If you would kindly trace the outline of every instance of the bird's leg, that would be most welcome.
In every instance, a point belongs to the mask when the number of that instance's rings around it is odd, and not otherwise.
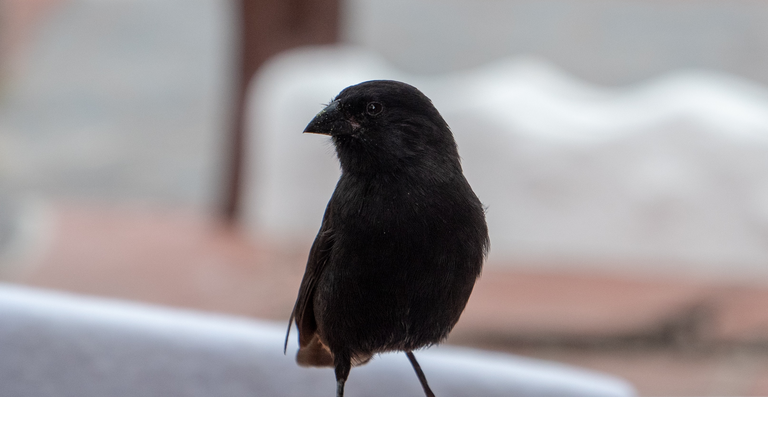
[[[413,368],[416,373],[424,391],[427,397],[435,397],[427,382],[426,378],[421,368],[414,355],[411,351],[405,351],[406,355],[411,363]]]
[[[335,355],[335,374],[337,382],[337,388],[336,397],[344,397],[344,387],[351,368],[351,361],[348,355]]]

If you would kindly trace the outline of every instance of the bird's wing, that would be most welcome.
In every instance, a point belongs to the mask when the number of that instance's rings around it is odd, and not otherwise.
[[[313,300],[317,284],[327,264],[334,241],[334,231],[332,225],[332,218],[331,203],[329,202],[324,215],[322,225],[310,250],[307,264],[294,308],[289,319],[289,324],[285,340],[284,353],[287,349],[288,339],[292,325],[296,322],[299,333],[299,341],[300,347],[308,346],[314,337],[317,326],[314,315]]]

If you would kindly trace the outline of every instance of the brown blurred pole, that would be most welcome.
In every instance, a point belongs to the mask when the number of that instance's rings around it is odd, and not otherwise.
[[[338,38],[339,8],[339,0],[235,0],[237,5],[235,10],[239,15],[239,62],[234,109],[230,142],[225,168],[225,191],[222,212],[228,223],[235,223],[239,215],[243,165],[244,141],[244,116],[247,90],[250,80],[259,67],[270,57],[282,51],[302,45],[329,44],[337,42]]]

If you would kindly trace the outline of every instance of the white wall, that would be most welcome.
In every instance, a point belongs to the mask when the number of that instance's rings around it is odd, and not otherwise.
[[[339,172],[328,137],[300,134],[304,127],[319,109],[345,87],[368,79],[399,79],[415,85],[430,96],[455,133],[468,180],[488,209],[492,246],[491,259],[497,262],[538,266],[641,267],[661,270],[686,269],[728,272],[764,273],[768,265],[768,89],[730,76],[691,72],[659,76],[642,85],[611,89],[595,87],[570,77],[540,61],[529,59],[503,59],[472,70],[440,75],[411,75],[396,69],[372,53],[350,48],[300,50],[280,57],[264,68],[250,93],[248,179],[244,198],[247,224],[253,232],[310,240],[315,234]]]

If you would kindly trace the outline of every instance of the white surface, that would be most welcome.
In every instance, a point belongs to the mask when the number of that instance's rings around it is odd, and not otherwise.
[[[455,133],[467,178],[486,206],[491,238],[491,260],[517,264],[550,266],[573,265],[692,269],[726,273],[768,273],[768,89],[729,76],[700,72],[684,72],[662,76],[638,86],[609,90],[588,85],[567,76],[544,63],[529,59],[504,59],[477,69],[437,76],[415,76],[396,70],[372,53],[345,47],[305,49],[285,54],[267,65],[253,83],[249,98],[248,175],[244,199],[247,223],[252,231],[309,240],[315,234],[339,172],[328,137],[300,134],[316,113],[343,88],[370,79],[392,79],[410,82],[431,98]]]
[[[272,323],[107,300],[0,284],[0,396],[334,396],[335,382],[332,369],[307,369],[298,367],[294,362],[295,336],[293,332],[287,355],[283,355],[284,325]],[[441,347],[415,353],[437,396],[627,396],[635,394],[633,387],[621,379],[560,364],[474,350]],[[367,365],[352,369],[345,393],[350,396],[423,396],[417,377],[404,354],[396,353],[376,357]]]

